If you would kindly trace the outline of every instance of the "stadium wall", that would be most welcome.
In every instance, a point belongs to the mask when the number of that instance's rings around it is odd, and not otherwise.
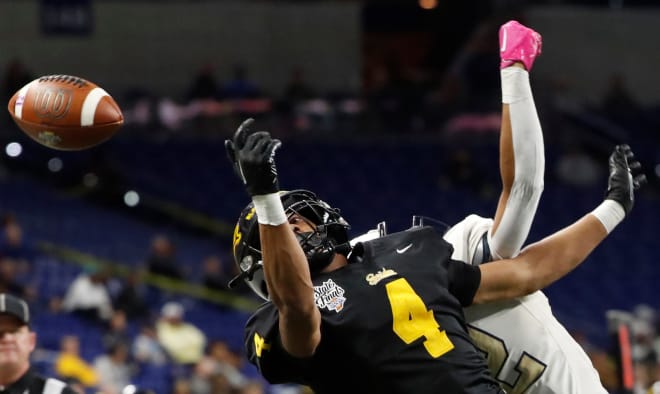
[[[567,7],[536,7],[528,9],[526,13],[528,24],[543,34],[543,59],[536,63],[534,71],[536,75],[548,80],[560,81],[566,87],[565,95],[595,103],[602,98],[611,76],[620,72],[634,97],[646,105],[660,105],[660,44],[657,39],[660,35],[660,8],[632,8],[622,9]]]
[[[42,9],[36,0],[0,1],[0,51],[5,62],[18,57],[36,76],[57,73],[76,74],[118,91],[134,87],[142,87],[161,95],[181,94],[204,63],[216,64],[216,75],[220,81],[228,79],[235,63],[245,63],[251,77],[271,94],[280,94],[293,66],[303,66],[307,78],[324,91],[353,91],[359,87],[360,48],[359,3],[313,2],[257,2],[225,1],[165,2],[161,3],[134,1],[92,1],[94,31],[86,36],[43,36],[40,29],[40,13]]]

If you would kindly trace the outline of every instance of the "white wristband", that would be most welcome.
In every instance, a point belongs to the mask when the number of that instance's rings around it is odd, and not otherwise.
[[[256,212],[258,222],[261,224],[276,226],[287,222],[288,221],[279,193],[272,193],[270,194],[254,196],[252,198]]]
[[[625,217],[625,212],[622,206],[617,202],[613,200],[607,199],[601,203],[598,207],[591,212],[603,225],[607,231],[608,235]]]

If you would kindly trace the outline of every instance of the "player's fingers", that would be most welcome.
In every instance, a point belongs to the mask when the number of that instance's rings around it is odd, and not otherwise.
[[[254,119],[252,118],[246,118],[248,119],[244,120],[238,128],[236,134],[249,132],[249,130],[254,121]]]
[[[235,152],[235,148],[233,142],[230,140],[225,140],[225,149],[228,157],[230,161],[235,162],[236,162]]]
[[[621,144],[616,146],[614,151],[613,154],[617,162],[621,162],[625,163],[631,161],[632,157],[632,153],[628,144]]]
[[[623,153],[627,160],[629,162],[633,161],[634,157],[635,157],[634,153],[631,149],[629,145],[625,144],[623,145],[621,145],[621,152]]]
[[[625,166],[627,163],[626,159],[625,154],[621,146],[617,146],[610,157],[610,163],[615,165],[618,167]]]
[[[249,118],[243,121],[236,131],[232,139],[235,145],[238,149],[242,149],[245,144],[248,135],[252,124],[253,124],[254,120],[253,118]]]
[[[264,143],[266,143],[271,140],[269,132],[264,131],[259,131],[248,135],[244,148],[249,151],[262,152],[264,147]]]
[[[260,157],[266,157],[267,155],[266,153],[268,149],[269,144],[272,140],[268,134],[264,135],[262,134],[257,140],[254,145],[252,151]]]
[[[267,155],[272,159],[275,155],[276,151],[281,147],[282,143],[279,139],[275,139],[270,141],[266,150]]]
[[[273,142],[274,142],[273,151],[274,152],[278,150],[282,145],[282,141],[278,139],[274,139]]]
[[[638,170],[642,167],[640,162],[638,161],[631,161],[633,162],[629,162],[629,168],[632,170]]]
[[[635,176],[633,180],[633,185],[635,190],[639,189],[641,186],[647,183],[647,179],[645,174],[642,174]]]
[[[621,145],[617,145],[617,149],[622,151],[626,152],[631,150],[630,146],[627,144],[619,144]]]

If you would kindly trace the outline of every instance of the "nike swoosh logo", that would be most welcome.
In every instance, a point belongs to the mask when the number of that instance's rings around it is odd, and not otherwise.
[[[503,32],[502,42],[502,46],[500,49],[501,52],[503,52],[506,50],[507,42],[507,31],[505,28]]]
[[[399,249],[398,247],[396,250],[397,253],[402,254],[404,253],[412,247],[414,245],[411,243],[409,244],[403,248]]]

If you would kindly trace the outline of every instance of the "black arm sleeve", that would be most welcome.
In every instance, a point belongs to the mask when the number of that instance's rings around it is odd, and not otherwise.
[[[449,279],[449,292],[457,298],[463,307],[466,307],[472,304],[475,294],[479,287],[481,279],[481,272],[480,267],[453,260],[450,260],[447,267]]]

